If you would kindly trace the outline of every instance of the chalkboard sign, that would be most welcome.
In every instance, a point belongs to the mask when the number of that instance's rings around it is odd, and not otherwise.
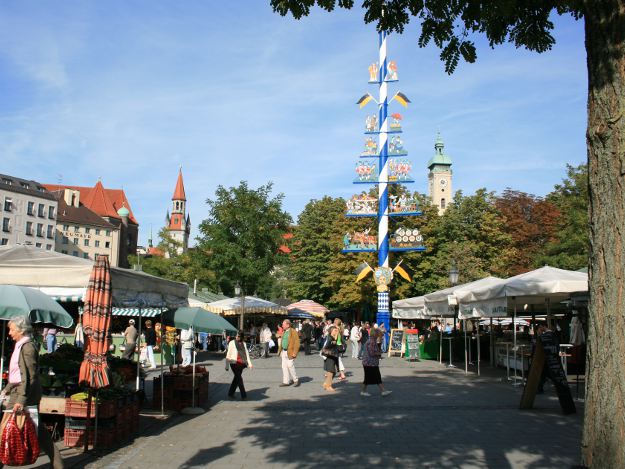
[[[412,361],[413,359],[418,360],[420,357],[420,343],[418,334],[406,334],[407,350],[407,358]]]
[[[557,341],[556,341],[552,331],[547,331],[540,335],[537,342],[528,376],[528,380],[522,395],[520,409],[531,409],[533,406],[534,399],[542,378],[543,370],[546,377],[550,379],[554,385],[562,410],[564,414],[571,414],[576,412],[576,408],[568,385],[568,381],[560,359]]]
[[[404,333],[403,329],[391,329],[390,337],[390,341],[388,351],[388,356],[391,356],[392,353],[397,353],[401,354],[402,350],[402,345]]]

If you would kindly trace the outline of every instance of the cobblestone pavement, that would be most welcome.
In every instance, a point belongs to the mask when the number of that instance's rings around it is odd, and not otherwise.
[[[337,393],[329,394],[322,390],[321,358],[317,355],[302,356],[295,361],[302,385],[298,387],[277,387],[281,380],[280,360],[276,357],[255,361],[253,370],[243,372],[248,395],[247,401],[225,399],[232,374],[224,370],[222,356],[215,356],[208,362],[210,373],[209,410],[201,416],[176,415],[128,445],[81,466],[91,469],[146,468],[262,468],[266,467],[287,468],[352,467],[373,464],[388,467],[477,468],[568,468],[579,462],[583,408],[579,402],[577,415],[562,416],[553,388],[547,388],[546,394],[537,397],[534,411],[518,411],[521,390],[501,380],[501,372],[486,369],[488,376],[465,375],[462,369],[449,370],[437,362],[427,361],[409,363],[398,358],[383,359],[381,369],[385,386],[393,392],[389,397],[380,397],[378,389],[369,388],[372,396],[364,398],[359,395],[363,372],[359,360],[345,358],[349,382],[337,384]]]

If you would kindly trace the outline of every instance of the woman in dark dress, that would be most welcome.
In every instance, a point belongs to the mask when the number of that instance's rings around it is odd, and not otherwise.
[[[378,385],[382,396],[387,396],[393,391],[385,390],[384,388],[379,368],[379,362],[381,355],[380,343],[382,339],[381,332],[379,329],[372,329],[365,345],[362,360],[364,371],[364,380],[360,395],[366,397],[371,396],[367,391],[367,385]]]
[[[332,386],[332,381],[338,369],[338,358],[339,354],[338,351],[337,340],[339,333],[339,329],[335,326],[331,326],[328,331],[328,335],[323,345],[321,353],[324,359],[324,363],[325,379],[322,387],[327,391],[332,392],[337,391]]]

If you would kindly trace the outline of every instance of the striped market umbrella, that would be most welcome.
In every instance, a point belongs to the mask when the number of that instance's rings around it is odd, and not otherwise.
[[[326,307],[312,300],[305,299],[291,304],[287,306],[287,310],[291,313],[301,312],[308,313],[318,318],[324,318],[329,311]]]
[[[79,382],[85,382],[92,388],[100,388],[108,386],[110,382],[106,353],[109,347],[109,340],[108,336],[111,318],[112,300],[110,266],[107,256],[97,256],[90,278],[85,297],[83,320],[83,325],[85,337],[85,350],[84,359],[81,365],[79,377]]]

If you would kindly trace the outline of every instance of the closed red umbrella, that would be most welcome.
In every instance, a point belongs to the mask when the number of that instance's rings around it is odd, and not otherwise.
[[[79,375],[79,382],[84,382],[91,388],[101,388],[110,385],[109,373],[106,356],[109,346],[109,334],[112,306],[112,299],[110,269],[108,256],[97,256],[91,273],[88,287],[86,292],[83,319],[83,326],[85,338],[85,352]]]

